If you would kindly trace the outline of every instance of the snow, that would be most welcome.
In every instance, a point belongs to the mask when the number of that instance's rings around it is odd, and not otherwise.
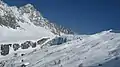
[[[41,27],[36,27],[32,25],[29,25],[25,23],[21,23],[21,26],[26,28],[24,29],[26,30],[18,30],[10,28],[4,27],[0,27],[0,32],[1,30],[0,35],[0,43],[13,42],[23,41],[28,40],[35,40],[39,39],[43,37],[53,37],[54,35],[54,34],[50,32],[51,31],[45,29]]]
[[[23,13],[22,15],[20,9],[15,6],[9,6],[6,4],[2,2],[1,1],[2,5],[1,3],[2,8],[1,6],[0,11],[0,16],[3,17],[5,15],[9,14],[13,17],[15,17],[16,23],[21,27],[17,27],[17,29],[14,29],[10,27],[7,27],[1,24],[0,27],[0,43],[7,43],[20,42],[28,40],[35,40],[39,39],[43,37],[49,37],[51,38],[55,36],[49,29],[45,29],[45,28],[38,26],[36,26],[32,23],[34,22],[31,22],[29,17],[31,16],[29,15],[33,13]],[[31,7],[33,5],[28,4],[30,5],[26,5],[29,6]],[[5,16],[4,18],[1,18],[5,20],[6,20]],[[11,21],[10,23],[12,23]]]
[[[17,52],[18,54],[18,56],[17,57],[13,57],[13,55],[6,56],[6,57],[8,61],[6,64],[9,63],[9,65],[15,64],[14,65],[13,67],[20,66],[22,64],[27,63],[27,66],[30,67],[63,67],[77,67],[81,66],[86,67],[99,67],[100,63],[102,66],[100,67],[119,67],[120,65],[118,64],[120,55],[120,33],[107,32],[105,33],[102,32],[97,34],[91,35],[85,35],[87,36],[77,35],[72,36],[70,35],[64,35],[64,37],[68,37],[68,40],[71,36],[71,41],[67,41],[67,42],[60,45],[56,45],[50,46],[46,48],[41,49],[39,48],[35,48],[34,50],[30,49],[24,50],[23,51],[21,50]],[[25,53],[25,56],[21,56],[19,55],[23,53]],[[22,58],[25,61],[21,62]],[[114,59],[117,57],[118,57],[118,60]],[[79,37],[77,38],[75,40],[75,37]],[[5,59],[0,58],[3,60],[5,60]],[[12,59],[10,58],[8,57],[12,57]],[[8,62],[11,62],[12,60],[12,63],[10,63]],[[81,39],[77,39],[80,38],[81,36]],[[112,37],[112,41],[111,39]],[[10,67],[12,66],[8,66]]]
[[[8,13],[6,13],[6,11],[10,11],[13,15],[10,16],[15,16],[17,24],[21,26],[16,29],[11,28],[3,25],[0,26],[0,47],[2,43],[3,44],[9,44],[18,43],[20,44],[26,41],[31,41],[35,42],[43,38],[49,38],[47,41],[42,44],[37,44],[37,47],[34,48],[30,47],[27,49],[22,49],[20,48],[16,51],[13,50],[13,47],[10,47],[10,52],[8,55],[4,56],[0,55],[0,67],[20,67],[21,65],[25,65],[28,67],[100,67],[120,67],[120,63],[119,65],[120,59],[120,33],[116,33],[111,30],[105,31],[91,35],[72,35],[64,34],[60,32],[62,35],[60,36],[56,35],[51,32],[51,29],[47,29],[50,27],[43,27],[37,26],[33,24],[35,22],[31,22],[29,18],[31,14],[29,13],[23,13],[23,15],[22,16],[19,9],[18,11],[18,8],[14,6],[12,7],[7,6],[9,5],[2,3],[5,5],[0,5],[3,8],[0,8],[0,15],[1,17]],[[64,42],[58,45],[58,44],[55,43],[60,41],[59,38],[58,39],[56,37],[67,38],[67,42]],[[42,16],[39,17],[39,20],[41,18],[40,22],[43,26],[45,22],[46,23],[47,23],[45,19],[44,20]],[[37,16],[36,12],[33,12],[33,15],[35,15],[35,17],[33,17],[33,20],[36,19],[38,18],[34,18]],[[33,7],[33,6],[29,4],[25,6],[28,7]],[[51,41],[53,41],[54,45],[51,46]],[[24,56],[20,55],[23,54],[24,54]],[[44,45],[44,48],[40,48],[43,47]],[[45,45],[48,44],[50,45]],[[57,31],[56,29],[55,31]],[[55,40],[56,38],[57,40]],[[0,51],[1,53],[1,49]],[[23,20],[20,20],[21,19]],[[16,54],[18,55],[15,55]]]

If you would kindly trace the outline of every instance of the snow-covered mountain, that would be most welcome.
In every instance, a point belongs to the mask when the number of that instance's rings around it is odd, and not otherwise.
[[[22,7],[10,6],[5,3],[1,1],[0,2],[0,67],[120,67],[120,63],[119,65],[120,59],[120,32],[116,32],[112,30],[105,31],[91,35],[79,35],[75,34],[72,31],[61,26],[57,26],[56,24],[52,23],[51,23],[41,15],[39,11],[38,11],[30,4],[28,4]]]
[[[47,19],[43,18],[39,11],[36,10],[33,5],[29,4],[26,5],[22,7],[10,6],[5,3],[1,1],[0,2],[0,38],[1,36],[0,42],[4,42],[10,40],[10,39],[14,41],[15,40],[31,39],[37,39],[37,38],[49,36],[54,35],[70,34],[74,34],[73,33],[71,30],[65,29],[65,28],[61,26],[57,26],[56,24],[50,23]]]
[[[30,67],[118,67],[120,66],[119,61],[120,63],[120,33],[115,33],[110,31],[110,30],[108,31],[103,31],[103,32],[91,35],[65,35],[58,37],[56,37],[52,39],[45,38],[37,42],[40,44],[36,46],[38,47],[32,48],[32,46],[31,46],[27,49],[22,49],[25,47],[25,48],[28,46],[26,46],[27,44],[22,44],[20,48],[16,49],[16,51],[12,51],[14,50],[10,46],[10,53],[7,55],[6,56],[2,55],[0,57],[0,67],[25,67],[23,66]],[[7,50],[1,50],[4,52]],[[29,44],[27,45],[32,45],[30,44],[28,43]],[[4,49],[3,47],[2,49]],[[33,45],[34,47],[34,44]]]

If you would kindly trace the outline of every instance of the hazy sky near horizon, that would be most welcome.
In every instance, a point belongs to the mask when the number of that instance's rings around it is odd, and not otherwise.
[[[24,5],[28,3],[30,3],[34,5],[36,9],[40,11],[44,17],[45,17],[49,20],[60,25],[62,25],[68,28],[70,28],[74,31],[78,33],[85,34],[90,34],[98,32],[105,30],[111,29],[120,30],[120,0],[2,0],[5,2],[9,4],[10,5],[14,5],[19,7]]]

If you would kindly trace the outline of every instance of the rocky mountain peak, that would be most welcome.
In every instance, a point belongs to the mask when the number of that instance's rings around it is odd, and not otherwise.
[[[33,5],[29,4],[25,4],[27,5],[20,7],[20,10],[23,10],[25,14],[26,13],[30,13],[36,11],[36,10]]]
[[[15,6],[10,6],[5,3],[2,1],[0,1],[1,5],[2,3],[0,10],[1,8],[0,13],[0,24],[1,26],[5,26],[10,28],[17,29],[19,26],[21,29],[20,23],[22,22],[23,23],[27,23],[35,25],[37,27],[42,27],[46,29],[47,30],[49,30],[53,33],[58,35],[59,34],[73,34],[73,33],[72,31],[67,29],[63,27],[50,22],[45,18],[43,17],[39,11],[35,9],[33,5],[29,4],[26,5],[19,8]],[[26,28],[21,28],[23,29],[24,29]]]

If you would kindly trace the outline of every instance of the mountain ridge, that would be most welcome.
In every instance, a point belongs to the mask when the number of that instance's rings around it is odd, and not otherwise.
[[[0,47],[0,67],[120,67],[120,65],[118,64],[120,61],[120,32],[115,32],[115,31],[111,29],[107,31],[102,31],[102,32],[90,35],[82,35],[74,34],[74,32],[72,32],[60,26],[60,27],[53,23],[51,23],[45,18],[30,4],[28,4],[22,7],[18,8],[15,6],[10,6],[4,3],[0,0]]]
[[[0,25],[3,25],[14,29],[18,29],[16,28],[21,26],[17,23],[20,21],[23,23],[30,23],[28,22],[35,24],[33,25],[40,27],[38,26],[43,27],[45,27],[43,28],[48,29],[53,33],[58,35],[59,34],[63,34],[61,33],[66,34],[74,34],[74,32],[72,32],[72,31],[61,26],[59,26],[55,24],[51,23],[45,18],[43,18],[39,11],[36,10],[33,5],[29,4],[26,5],[18,8],[19,7],[14,6],[10,6],[5,3],[1,1],[1,9],[0,7],[1,11],[1,12],[5,12],[5,14],[1,14],[3,13],[0,14],[4,16],[0,16],[1,21]],[[8,23],[7,21],[8,18]]]

